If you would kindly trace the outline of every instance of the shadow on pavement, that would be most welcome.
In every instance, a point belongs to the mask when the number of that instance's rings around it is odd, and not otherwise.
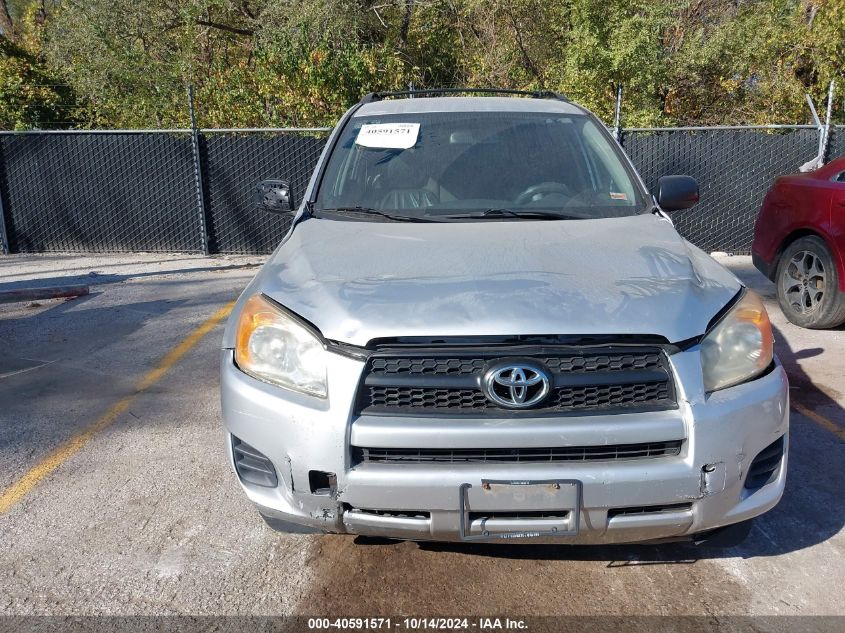
[[[29,309],[22,303],[5,314],[0,310],[0,402],[0,458],[27,461],[45,452],[93,421],[116,400],[134,391],[138,379],[151,368],[199,322],[233,295],[226,279],[206,278],[151,279],[127,290],[113,293],[102,287],[85,296],[73,299],[42,301],[40,307]],[[216,356],[208,358],[208,374],[214,375],[217,360]]]
[[[0,292],[25,288],[40,288],[65,285],[73,285],[84,284],[92,286],[103,285],[123,282],[129,280],[172,275],[188,275],[206,272],[221,272],[235,270],[242,270],[261,267],[260,263],[253,264],[236,264],[221,266],[202,266],[190,268],[177,268],[166,270],[158,270],[129,274],[101,273],[91,272],[83,274],[74,274],[44,278],[19,280],[0,283]]]

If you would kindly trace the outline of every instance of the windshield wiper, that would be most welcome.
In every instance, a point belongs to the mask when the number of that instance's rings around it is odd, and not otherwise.
[[[553,211],[533,210],[519,210],[503,208],[493,208],[489,209],[461,214],[435,215],[438,220],[443,219],[447,220],[454,219],[495,219],[505,217],[528,219],[561,220],[559,219],[586,219],[582,216],[569,215]]]
[[[367,207],[356,206],[354,207],[343,207],[314,210],[315,214],[325,213],[348,214],[375,215],[399,222],[432,222],[437,221],[426,217],[399,215],[386,212],[378,209]]]

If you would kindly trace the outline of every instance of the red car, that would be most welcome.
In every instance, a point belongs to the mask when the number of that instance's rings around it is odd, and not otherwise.
[[[752,251],[753,264],[776,284],[780,306],[788,319],[801,327],[820,329],[834,327],[845,322],[845,155],[812,172],[778,177],[766,195],[756,221]]]

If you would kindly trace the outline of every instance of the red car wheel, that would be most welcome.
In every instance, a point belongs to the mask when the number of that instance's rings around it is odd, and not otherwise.
[[[824,240],[816,236],[808,236],[799,239],[788,245],[779,258],[776,278],[778,299],[782,310],[791,322],[804,328],[821,329],[836,327],[845,321],[845,298],[839,290],[839,281],[836,266],[830,250]]]

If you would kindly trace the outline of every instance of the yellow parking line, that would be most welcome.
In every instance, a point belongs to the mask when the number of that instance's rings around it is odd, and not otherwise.
[[[845,441],[845,429],[827,418],[799,403],[792,401],[792,408],[799,413],[805,416],[822,428],[837,436],[841,441]]]
[[[162,359],[159,364],[142,378],[132,393],[118,401],[93,423],[60,445],[52,451],[18,480],[5,489],[0,496],[0,514],[5,513],[43,480],[70,458],[81,450],[92,438],[97,433],[115,422],[121,414],[125,412],[137,397],[156,383],[190,350],[231,312],[234,302],[230,302],[216,312],[207,320],[194,330]]]

